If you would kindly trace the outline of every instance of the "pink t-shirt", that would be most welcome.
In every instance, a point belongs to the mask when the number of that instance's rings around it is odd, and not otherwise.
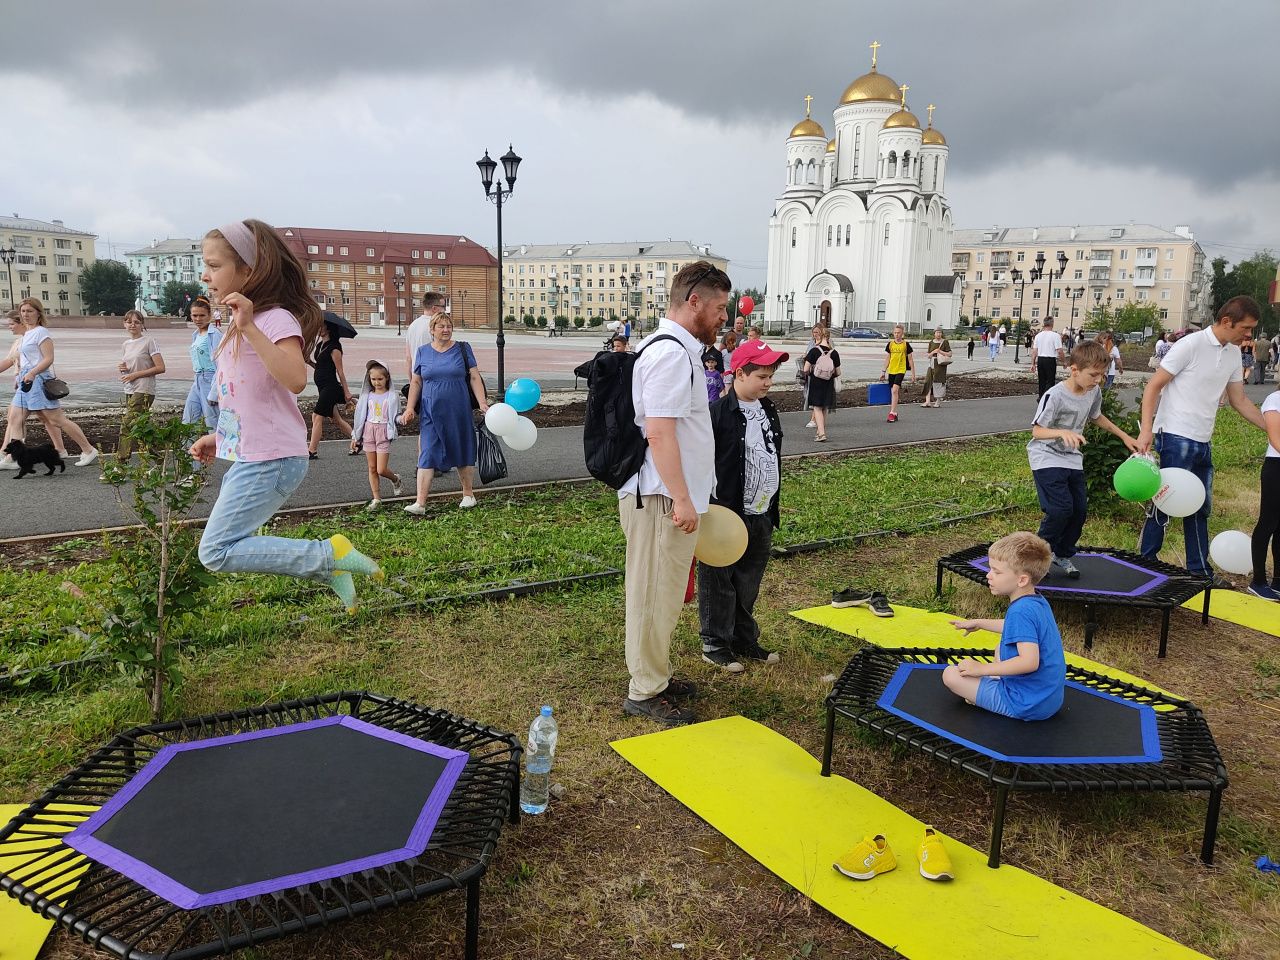
[[[295,396],[272,377],[248,341],[242,337],[237,344],[225,343],[218,356],[214,389],[219,407],[219,418],[216,433],[216,456],[224,460],[257,462],[307,455],[307,432]],[[270,308],[254,316],[255,325],[273,342],[302,337],[300,323],[284,308]]]

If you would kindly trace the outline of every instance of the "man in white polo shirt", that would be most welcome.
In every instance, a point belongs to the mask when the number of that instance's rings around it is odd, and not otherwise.
[[[637,346],[638,357],[632,372],[632,395],[637,422],[649,443],[639,474],[619,489],[619,516],[626,539],[625,584],[625,646],[630,682],[624,712],[670,725],[689,723],[695,718],[686,705],[696,692],[692,682],[673,678],[669,653],[671,638],[681,610],[692,563],[700,515],[707,512],[715,479],[714,444],[701,356],[726,321],[731,282],[726,274],[705,260],[683,267],[672,279],[668,313],[653,333]]]
[[[1031,367],[1037,372],[1038,380],[1037,400],[1039,400],[1054,385],[1059,361],[1065,362],[1066,358],[1064,345],[1061,337],[1053,328],[1055,319],[1048,315],[1043,322],[1043,329],[1033,340],[1031,352]]]
[[[436,292],[427,292],[422,299],[423,313],[410,324],[406,331],[405,338],[406,360],[406,373],[405,384],[407,385],[412,378],[417,350],[432,340],[431,321],[444,310],[446,299],[444,294]]]
[[[1259,321],[1260,307],[1250,296],[1236,296],[1221,305],[1214,326],[1182,337],[1166,354],[1143,392],[1138,448],[1145,453],[1154,445],[1162,467],[1181,467],[1195,474],[1205,484],[1206,498],[1200,510],[1183,520],[1186,548],[1186,566],[1192,573],[1213,578],[1209,562],[1208,518],[1211,511],[1213,469],[1211,443],[1220,398],[1225,390],[1228,401],[1247,421],[1266,431],[1261,411],[1243,394],[1240,344],[1250,338]],[[1162,545],[1168,517],[1157,510],[1144,522],[1139,551],[1144,558],[1155,559]],[[1215,577],[1214,587],[1231,589],[1231,582]]]

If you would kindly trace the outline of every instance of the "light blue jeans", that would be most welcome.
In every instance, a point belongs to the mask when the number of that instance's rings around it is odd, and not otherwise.
[[[182,423],[198,423],[202,418],[210,431],[216,430],[218,418],[218,405],[209,400],[215,372],[197,372],[193,383],[185,402],[182,418]]]
[[[199,559],[206,568],[215,573],[250,572],[279,574],[327,582],[333,572],[333,550],[328,540],[310,540],[254,535],[275,513],[300,484],[307,472],[308,457],[300,456],[260,462],[236,461],[223,477],[220,490],[199,545]]]

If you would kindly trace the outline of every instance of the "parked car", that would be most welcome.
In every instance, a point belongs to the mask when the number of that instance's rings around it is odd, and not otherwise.
[[[862,339],[888,339],[887,335],[872,328],[860,327],[842,329],[841,336],[845,338]]]

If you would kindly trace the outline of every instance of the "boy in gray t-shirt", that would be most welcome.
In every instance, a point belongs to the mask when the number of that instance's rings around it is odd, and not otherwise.
[[[1105,377],[1110,361],[1105,349],[1096,342],[1086,341],[1072,349],[1068,376],[1048,390],[1039,401],[1027,450],[1040,505],[1045,514],[1037,534],[1048,542],[1053,552],[1052,568],[1070,577],[1079,578],[1079,571],[1072,562],[1087,514],[1087,498],[1081,447],[1087,443],[1082,433],[1086,423],[1093,423],[1120,438],[1131,452],[1137,452],[1137,441],[1101,414],[1101,391],[1099,385]]]

